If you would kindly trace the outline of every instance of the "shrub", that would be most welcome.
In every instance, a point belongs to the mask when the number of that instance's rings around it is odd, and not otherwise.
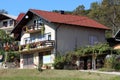
[[[65,62],[64,57],[61,56],[57,56],[55,59],[54,68],[57,69],[63,69],[64,67]]]
[[[104,67],[110,69],[114,69],[114,64],[116,61],[115,60],[115,56],[111,55],[109,56],[111,57],[106,58],[105,62]]]
[[[120,71],[120,62],[118,61],[117,60],[114,64],[114,69],[118,71]]]
[[[54,66],[55,69],[64,69],[65,66],[67,66],[71,67],[69,66],[74,67],[75,63],[77,59],[77,55],[73,52],[70,52],[65,55],[60,55],[60,54],[56,56]],[[68,67],[67,68],[68,70]]]
[[[20,58],[20,54],[19,53],[10,51],[10,52],[7,53],[7,60],[8,62],[12,62],[16,59],[19,60]]]

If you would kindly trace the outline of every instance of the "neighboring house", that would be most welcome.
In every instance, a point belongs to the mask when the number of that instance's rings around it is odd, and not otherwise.
[[[25,13],[20,13],[17,18],[16,20],[18,24],[19,20],[20,22],[23,17],[24,17]]]
[[[16,23],[17,16],[16,18],[16,16],[8,15],[10,14],[1,13],[0,16],[0,29],[7,31],[5,32],[9,34],[9,32],[10,34],[13,29]]]
[[[63,54],[67,52],[72,51],[82,46],[93,45],[97,43],[102,43],[106,42],[105,37],[105,30],[110,30],[107,27],[87,17],[72,15],[64,14],[64,12],[60,13],[57,13],[45,11],[40,10],[30,9],[21,19],[17,24],[13,30],[12,33],[14,33],[15,37],[16,40],[20,41],[19,51],[20,53],[20,68],[35,68],[40,64],[38,63],[49,64],[54,63],[55,54],[59,53]]]
[[[111,47],[113,47],[115,49],[120,49],[120,30],[117,30],[119,31],[115,34],[116,35],[112,37],[107,39],[107,41]]]
[[[10,34],[14,27],[16,23],[16,18],[18,17],[7,14],[3,13],[0,13],[0,29],[4,30],[7,34]],[[0,55],[0,69],[2,67],[2,63],[4,59],[2,55]],[[1,43],[0,46],[1,50],[3,46]]]

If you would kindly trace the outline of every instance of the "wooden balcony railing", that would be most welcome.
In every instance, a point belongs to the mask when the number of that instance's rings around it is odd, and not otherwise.
[[[15,46],[16,45],[11,45],[9,46],[9,50],[14,51],[21,51],[34,49],[39,48],[52,47],[54,47],[54,41],[52,40],[48,40],[50,41],[47,40],[45,41],[41,41],[27,44],[23,45]]]

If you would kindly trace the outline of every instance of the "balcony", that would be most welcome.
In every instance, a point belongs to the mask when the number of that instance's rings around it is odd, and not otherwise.
[[[33,25],[25,26],[23,27],[23,31],[27,33],[32,33],[30,34],[40,32],[42,32],[40,31],[44,29],[44,25],[36,24],[38,25]]]
[[[14,51],[19,51],[21,53],[32,53],[37,52],[48,51],[54,48],[54,41],[53,40],[49,40],[49,42],[47,39],[46,41],[42,41],[31,43],[24,45],[17,46],[13,45],[8,46],[10,47],[7,46],[7,50],[9,47],[9,50]]]

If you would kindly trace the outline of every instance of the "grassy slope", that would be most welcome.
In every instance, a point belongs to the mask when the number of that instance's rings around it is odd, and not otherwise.
[[[46,70],[42,72],[40,72],[34,69],[26,70],[28,69],[22,69],[24,70],[20,69],[11,69],[7,70],[8,69],[4,70],[0,70],[0,80],[120,80],[120,77],[119,77],[115,75],[108,75],[96,73],[92,73],[88,72],[89,73],[85,72],[81,72],[76,70]]]

